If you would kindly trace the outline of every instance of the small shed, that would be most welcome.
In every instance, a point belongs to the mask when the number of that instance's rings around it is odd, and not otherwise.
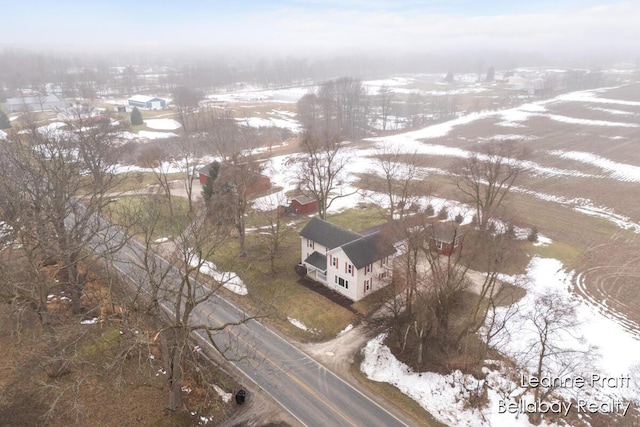
[[[197,170],[198,176],[199,181],[201,185],[205,186],[209,178],[210,171],[213,164],[214,163],[211,163]]]
[[[426,229],[426,236],[430,250],[446,256],[449,256],[459,249],[459,239],[462,237],[458,234],[459,230],[451,224],[439,223],[432,223]]]
[[[310,197],[304,195],[300,195],[292,199],[290,204],[292,213],[299,214],[308,214],[313,213],[317,211],[317,201]]]

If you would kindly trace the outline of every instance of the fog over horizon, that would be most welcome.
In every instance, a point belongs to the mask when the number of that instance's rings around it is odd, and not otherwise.
[[[640,3],[623,1],[543,1],[528,5],[516,5],[502,1],[475,2],[464,0],[452,2],[411,0],[394,2],[384,1],[287,0],[272,2],[251,1],[235,4],[213,1],[204,5],[191,0],[180,3],[141,1],[135,2],[113,1],[108,3],[90,4],[68,0],[54,3],[30,1],[8,5],[4,13],[9,17],[0,29],[0,53],[24,51],[59,55],[70,58],[80,54],[126,65],[178,61],[192,62],[216,60],[244,64],[264,60],[286,60],[292,58],[325,61],[352,61],[355,68],[374,62],[389,62],[388,67],[407,72],[453,70],[457,72],[475,72],[477,67],[559,66],[582,68],[605,68],[621,62],[636,65],[640,56],[640,50],[635,43],[640,37],[637,19],[640,14]]]

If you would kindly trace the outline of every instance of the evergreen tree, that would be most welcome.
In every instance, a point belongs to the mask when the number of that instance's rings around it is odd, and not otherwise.
[[[130,114],[130,117],[131,125],[136,126],[136,125],[140,125],[144,124],[141,112],[139,111],[137,107],[134,107]]]
[[[207,202],[211,200],[213,196],[214,192],[214,183],[217,178],[219,173],[220,163],[216,161],[210,165],[208,177],[203,187],[202,194],[205,201]]]
[[[11,123],[8,117],[4,111],[0,110],[0,129],[7,129],[11,128]]]

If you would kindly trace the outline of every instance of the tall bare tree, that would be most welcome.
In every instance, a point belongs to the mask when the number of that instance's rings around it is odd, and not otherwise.
[[[481,152],[474,153],[456,164],[456,183],[458,187],[475,209],[478,227],[482,230],[486,230],[491,220],[496,217],[502,207],[505,198],[511,189],[519,175],[521,170],[520,156],[524,153],[516,147],[512,141],[502,141],[483,145]]]
[[[259,231],[261,239],[266,242],[271,271],[272,275],[277,273],[276,266],[276,261],[280,253],[280,249],[281,245],[290,234],[292,229],[285,221],[279,210],[280,206],[284,205],[286,199],[284,195],[276,194],[261,200],[258,204],[254,206],[259,212],[259,216],[265,224]]]
[[[575,304],[556,291],[536,297],[534,305],[531,310],[523,310],[518,317],[513,319],[519,323],[522,333],[529,337],[528,348],[516,357],[524,372],[528,371],[537,378],[562,378],[582,376],[586,377],[590,369],[594,351],[590,346],[579,347],[578,343],[583,341],[582,337],[576,336],[576,331],[579,324],[577,317]],[[557,388],[558,384],[554,382],[548,386],[541,384],[527,389],[533,388],[534,400],[547,400]],[[531,414],[533,424],[540,424],[543,412],[537,411]]]
[[[38,126],[33,120],[26,131],[12,135],[3,148],[0,171],[0,190],[4,195],[2,202],[3,219],[10,226],[15,238],[21,243],[26,261],[34,273],[31,281],[14,283],[13,289],[18,301],[27,301],[38,315],[45,331],[49,336],[54,354],[59,351],[47,306],[47,298],[51,294],[70,298],[73,314],[84,312],[82,297],[87,276],[79,269],[81,262],[89,269],[92,260],[118,248],[121,243],[111,241],[104,232],[107,225],[99,216],[110,200],[109,194],[118,182],[111,172],[114,158],[113,153],[117,140],[116,129],[108,123],[94,124],[95,129],[87,132],[87,124],[78,118],[67,124],[66,129]],[[46,280],[44,269],[48,266],[55,266],[59,283],[53,285]],[[64,374],[64,370],[57,362],[53,369],[54,375]]]
[[[133,265],[141,298],[149,301],[148,310],[161,320],[158,324],[158,335],[161,339],[162,355],[169,391],[169,410],[176,411],[182,409],[183,392],[182,387],[183,368],[187,358],[192,355],[191,342],[194,332],[200,332],[223,357],[229,357],[228,348],[224,348],[216,338],[222,332],[250,320],[249,316],[218,324],[201,320],[215,303],[215,296],[230,279],[231,275],[217,274],[205,280],[204,272],[211,274],[215,267],[210,262],[220,248],[228,244],[230,227],[226,221],[209,223],[198,211],[166,218],[166,212],[154,209],[152,202],[150,206],[142,205],[144,210],[143,219],[134,229],[144,244],[142,250],[134,250]],[[160,230],[170,235],[170,241],[161,249],[155,238]],[[134,211],[127,213],[129,217],[135,216],[140,212]]]
[[[380,117],[382,125],[382,131],[387,130],[388,119],[391,112],[394,95],[390,88],[385,84],[379,89],[378,93],[379,101]]]
[[[349,156],[339,141],[334,138],[324,138],[307,131],[303,136],[302,142],[303,154],[292,158],[290,162],[298,186],[303,193],[316,200],[320,218],[326,219],[327,211],[333,203],[337,200],[357,193],[357,189],[345,191],[343,185],[346,178],[346,168],[349,163]]]
[[[198,118],[197,110],[199,106],[199,103],[203,96],[200,92],[185,86],[179,86],[173,89],[173,102],[178,114],[178,120],[181,124],[184,132],[188,134],[198,130],[197,122]]]
[[[404,218],[408,213],[411,206],[422,196],[427,196],[432,190],[428,184],[423,179],[423,174],[420,167],[417,153],[405,153],[401,148],[388,145],[383,145],[374,155],[369,175],[365,182],[370,189],[365,195],[373,201],[375,205],[384,208],[386,219],[391,220]]]

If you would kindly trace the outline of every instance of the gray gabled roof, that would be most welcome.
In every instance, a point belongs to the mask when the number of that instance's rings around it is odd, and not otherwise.
[[[395,250],[392,243],[381,233],[374,233],[353,241],[342,246],[343,250],[357,269],[361,268],[385,257],[394,254]]]
[[[308,196],[304,195],[300,195],[295,197],[291,200],[295,200],[302,205],[304,205],[315,202],[316,200]]]
[[[300,232],[300,236],[304,237],[328,248],[332,249],[363,237],[359,234],[327,222],[315,217],[310,220]]]
[[[327,260],[326,255],[323,255],[316,251],[314,251],[310,256],[306,258],[304,262],[313,266],[324,272],[325,271],[327,270]]]

